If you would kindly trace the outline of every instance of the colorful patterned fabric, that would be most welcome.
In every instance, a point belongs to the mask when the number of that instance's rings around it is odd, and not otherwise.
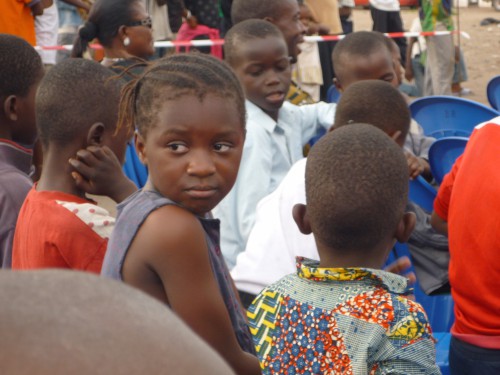
[[[453,22],[451,15],[451,0],[420,0],[420,18],[422,27],[422,31],[426,32],[431,31],[437,31],[436,25],[441,22],[446,28],[447,30],[451,31],[454,29]]]
[[[305,91],[300,88],[296,82],[292,80],[287,95],[286,100],[291,103],[295,105],[314,104],[315,102],[311,96]]]
[[[262,291],[250,307],[247,314],[260,363],[264,374],[381,374],[391,373],[417,374],[441,374],[435,363],[435,349],[430,326],[422,307],[408,298],[411,291],[405,278],[379,270],[356,268],[318,268],[318,262],[297,257],[297,274],[291,274]]]

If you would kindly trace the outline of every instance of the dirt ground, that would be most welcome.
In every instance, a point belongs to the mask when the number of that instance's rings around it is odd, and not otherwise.
[[[486,86],[489,80],[493,77],[500,74],[500,24],[491,24],[487,26],[481,26],[480,23],[483,19],[490,18],[500,19],[500,12],[496,12],[491,6],[487,7],[471,7],[465,8],[458,8],[458,12],[455,10],[455,25],[460,25],[460,29],[470,35],[470,40],[461,35],[460,41],[455,35],[455,44],[459,42],[463,52],[468,72],[468,81],[461,85],[472,90],[472,95],[467,96],[468,99],[474,100],[488,105],[486,94]],[[354,31],[371,30],[372,22],[369,10],[358,8],[354,10]],[[409,29],[412,21],[418,14],[416,9],[403,9],[401,12],[405,29]]]

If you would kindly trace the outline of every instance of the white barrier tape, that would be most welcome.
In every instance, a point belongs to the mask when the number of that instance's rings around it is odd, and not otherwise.
[[[154,45],[157,48],[192,47],[202,47],[224,45],[224,39],[217,39],[215,40],[203,40],[181,41],[163,41],[155,42]],[[384,35],[391,38],[399,38],[403,37],[407,38],[411,37],[428,36],[437,36],[454,34],[458,34],[458,31],[437,31],[435,32],[411,32],[389,33],[385,33]],[[316,42],[335,41],[343,39],[346,35],[335,35],[331,36],[305,36],[304,39],[307,42]],[[73,45],[63,45],[61,46],[36,46],[35,49],[40,50],[71,50]],[[96,49],[103,49],[99,44],[91,44],[89,48]],[[465,38],[470,39],[470,35],[462,30],[460,33]]]

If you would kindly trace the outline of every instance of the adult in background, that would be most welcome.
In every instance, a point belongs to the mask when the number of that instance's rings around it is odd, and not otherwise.
[[[403,32],[404,30],[400,12],[400,4],[399,0],[369,0],[370,6],[370,10],[373,22],[373,31],[378,31],[384,33],[399,32]],[[407,42],[405,38],[394,38],[395,42],[397,43],[400,50],[401,59],[403,66],[405,65],[406,57]]]
[[[425,69],[424,92],[424,96],[435,95],[451,95],[451,88],[453,76],[455,60],[455,50],[453,37],[450,33],[449,35],[431,36],[426,37],[427,51],[427,57]],[[421,9],[419,13],[423,32],[444,31],[452,31],[454,27],[451,15],[451,2],[448,0],[420,0]]]
[[[104,49],[104,58],[101,63],[106,66],[114,68],[128,66],[134,64],[138,58],[146,59],[154,54],[154,43],[152,29],[152,20],[147,12],[143,0],[97,0],[93,5],[87,21],[80,30],[73,46],[72,57],[82,57],[92,40],[96,38]]]
[[[43,14],[44,8],[48,7],[52,4],[52,0],[20,0],[16,1],[12,0],[0,1],[0,33],[15,35],[24,39],[34,46],[36,44],[35,29],[34,21],[36,16]]]

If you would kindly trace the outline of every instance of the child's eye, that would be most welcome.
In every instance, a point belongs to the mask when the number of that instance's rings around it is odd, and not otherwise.
[[[170,150],[176,153],[182,153],[187,151],[188,149],[186,145],[179,143],[169,143],[167,146]]]
[[[224,152],[228,151],[231,147],[230,145],[221,143],[218,143],[214,145],[214,147],[215,151],[220,152]]]
[[[261,74],[261,70],[257,70],[255,71],[250,71],[249,74],[253,77],[257,77]]]

